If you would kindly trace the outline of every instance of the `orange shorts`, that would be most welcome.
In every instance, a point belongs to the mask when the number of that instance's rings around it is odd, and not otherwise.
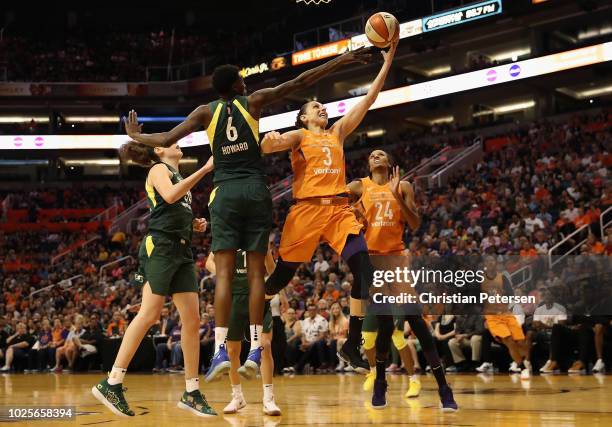
[[[314,252],[320,242],[327,242],[336,253],[340,254],[344,248],[347,237],[351,234],[359,234],[363,226],[358,222],[349,204],[343,205],[333,205],[325,206],[299,202],[291,207],[283,228],[279,250],[279,254],[283,260],[290,262],[306,262],[311,261]]]
[[[487,326],[491,334],[495,339],[502,339],[508,337],[512,337],[513,340],[518,341],[526,339],[521,326],[516,318],[513,314],[500,314],[498,315],[485,315]]]

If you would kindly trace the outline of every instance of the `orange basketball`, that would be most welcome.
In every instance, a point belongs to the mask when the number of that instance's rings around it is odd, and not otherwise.
[[[384,48],[389,46],[391,42],[399,38],[399,22],[392,14],[385,12],[378,12],[371,16],[368,20],[365,27],[365,33],[370,43],[379,48]]]

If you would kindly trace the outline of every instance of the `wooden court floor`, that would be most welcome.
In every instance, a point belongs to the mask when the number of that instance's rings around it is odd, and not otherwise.
[[[361,391],[363,377],[355,374],[284,377],[276,377],[275,396],[284,414],[279,417],[264,416],[261,411],[261,386],[258,380],[242,383],[248,406],[236,415],[222,415],[222,410],[230,396],[228,378],[203,386],[209,402],[221,415],[214,418],[199,418],[175,407],[184,387],[182,375],[127,375],[125,385],[128,389],[126,395],[137,416],[128,419],[115,417],[90,394],[90,387],[100,379],[100,374],[2,374],[0,378],[0,404],[5,411],[7,406],[46,406],[75,405],[77,414],[76,420],[50,423],[54,425],[165,426],[181,427],[200,423],[209,426],[302,426],[312,424],[340,426],[360,426],[374,424],[389,426],[409,425],[426,426],[612,426],[612,376],[535,376],[529,382],[503,375],[481,377],[474,375],[455,375],[448,377],[461,410],[451,414],[440,412],[434,379],[430,376],[423,377],[423,390],[420,398],[407,400],[402,397],[408,386],[407,376],[389,376],[388,407],[382,410],[369,409],[370,394]],[[48,425],[48,421],[26,423],[14,421],[13,425]],[[4,418],[0,422],[10,421]]]

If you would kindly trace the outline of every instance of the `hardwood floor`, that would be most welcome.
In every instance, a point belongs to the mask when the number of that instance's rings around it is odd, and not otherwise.
[[[357,426],[375,424],[390,426],[400,425],[471,426],[574,426],[612,426],[612,376],[535,376],[529,381],[514,380],[506,375],[482,377],[474,375],[458,375],[448,376],[461,410],[455,413],[442,413],[438,408],[439,403],[435,381],[431,376],[424,376],[421,397],[409,400],[402,397],[409,385],[407,376],[389,376],[388,407],[382,410],[369,409],[370,394],[362,391],[363,375],[318,375],[275,378],[275,397],[284,414],[279,417],[263,416],[261,408],[262,390],[259,380],[242,383],[248,406],[236,415],[223,415],[222,411],[231,395],[227,378],[211,384],[203,384],[203,389],[209,402],[221,415],[213,418],[199,418],[175,407],[184,387],[183,377],[179,375],[127,375],[125,383],[127,400],[138,415],[132,418],[117,418],[91,395],[90,388],[101,378],[101,374],[2,374],[0,378],[0,403],[3,417],[0,421],[13,421],[5,417],[8,407],[73,405],[76,409],[76,420],[51,423],[57,425],[163,426],[187,426],[205,422],[207,426],[300,426],[312,424]],[[45,422],[14,422],[14,425],[36,425],[45,426]]]

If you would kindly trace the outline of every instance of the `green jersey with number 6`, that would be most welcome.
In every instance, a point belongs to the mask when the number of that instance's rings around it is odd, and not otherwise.
[[[208,104],[213,115],[209,126],[206,130],[214,159],[215,170],[214,179],[215,185],[224,181],[242,179],[248,179],[260,181],[265,181],[264,167],[259,142],[259,122],[251,116],[248,110],[248,99],[244,96],[237,96],[230,100],[219,99]]]

